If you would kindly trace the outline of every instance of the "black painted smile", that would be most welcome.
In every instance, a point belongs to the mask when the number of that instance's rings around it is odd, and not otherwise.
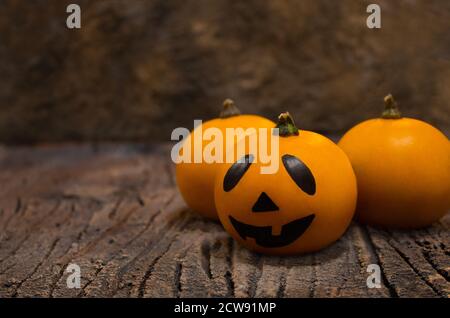
[[[272,226],[256,226],[240,222],[231,216],[229,217],[232,224],[240,236],[244,240],[248,237],[254,238],[257,244],[263,247],[280,247],[285,246],[294,242],[305,232],[312,222],[315,216],[313,213],[311,215],[295,220],[284,225],[282,227],[280,235],[272,235]]]

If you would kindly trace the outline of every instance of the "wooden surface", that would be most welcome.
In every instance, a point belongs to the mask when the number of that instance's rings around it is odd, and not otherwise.
[[[450,293],[450,253],[449,216],[427,229],[407,232],[378,230],[353,224],[342,239],[329,248],[311,255],[283,258],[257,255],[238,246],[222,229],[220,224],[202,219],[187,209],[176,190],[168,146],[116,145],[62,145],[42,147],[0,148],[0,297],[80,297],[152,297],[227,296],[236,297],[398,297],[448,297]],[[382,269],[382,289],[367,289],[367,264],[378,263]],[[66,287],[67,274],[64,269],[73,262],[81,267],[81,289],[70,289]]]

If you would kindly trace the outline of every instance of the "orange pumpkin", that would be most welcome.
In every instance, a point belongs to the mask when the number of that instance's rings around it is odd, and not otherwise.
[[[218,219],[214,201],[214,178],[220,163],[216,162],[208,162],[194,163],[194,149],[195,145],[194,136],[196,131],[201,129],[204,133],[209,128],[216,128],[222,133],[223,139],[223,146],[222,153],[226,154],[227,143],[232,145],[239,140],[227,140],[226,133],[226,128],[240,128],[244,129],[253,128],[273,128],[276,124],[270,120],[260,116],[240,114],[240,112],[231,100],[227,99],[223,105],[223,110],[219,118],[204,122],[201,126],[195,128],[193,132],[186,138],[180,151],[180,155],[185,151],[185,147],[190,146],[190,151],[191,161],[188,163],[184,162],[176,164],[176,179],[179,190],[187,205],[193,210],[206,217],[213,219]],[[212,141],[201,138],[202,150]]]
[[[450,146],[448,138],[434,127],[422,121],[410,118],[402,118],[392,95],[387,95],[385,99],[385,110],[380,118],[367,120],[350,129],[340,140],[339,145],[347,154],[351,161],[357,178],[358,188],[357,219],[364,223],[386,227],[403,228],[417,228],[429,225],[445,215],[450,207]]]
[[[279,132],[279,151],[274,158],[279,161],[278,170],[272,174],[262,174],[261,169],[264,164],[256,159],[257,154],[249,150],[242,159],[234,163],[223,164],[217,175],[215,183],[215,200],[220,220],[228,233],[245,247],[258,252],[270,254],[296,254],[316,251],[339,239],[351,222],[356,204],[356,180],[350,163],[344,152],[328,138],[316,133],[297,129],[288,113],[280,114],[278,126]],[[273,129],[268,133],[277,135]]]

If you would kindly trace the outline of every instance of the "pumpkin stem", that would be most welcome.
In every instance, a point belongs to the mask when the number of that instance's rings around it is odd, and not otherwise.
[[[291,136],[295,136],[299,135],[299,131],[295,124],[293,119],[289,113],[290,112],[285,112],[280,114],[278,118],[278,122],[275,128],[279,128],[279,136],[286,137]]]
[[[399,111],[397,102],[393,98],[392,94],[388,94],[384,99],[385,108],[383,112],[381,117],[384,119],[397,119],[401,118],[401,112]]]
[[[240,115],[241,113],[239,109],[235,104],[233,100],[229,99],[226,99],[223,103],[223,108],[220,114],[220,118],[225,119],[223,118],[228,118],[234,116]]]

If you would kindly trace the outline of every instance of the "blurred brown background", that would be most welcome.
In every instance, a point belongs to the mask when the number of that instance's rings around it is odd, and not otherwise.
[[[359,121],[378,115],[382,109],[382,97],[389,92],[395,94],[405,116],[422,118],[447,132],[450,126],[450,0],[359,1],[297,0],[286,1],[252,0],[91,0],[51,1],[1,0],[0,8],[0,142],[23,142],[77,140],[169,140],[171,130],[178,126],[192,127],[193,118],[209,119],[218,114],[223,98],[232,97],[244,112],[261,114],[273,119],[282,111],[290,110],[301,128],[324,132],[342,132]],[[372,2],[380,4],[382,11],[382,30],[371,30],[366,27],[366,6]],[[66,6],[70,3],[80,4],[82,11],[82,27],[79,31],[66,29]]]

